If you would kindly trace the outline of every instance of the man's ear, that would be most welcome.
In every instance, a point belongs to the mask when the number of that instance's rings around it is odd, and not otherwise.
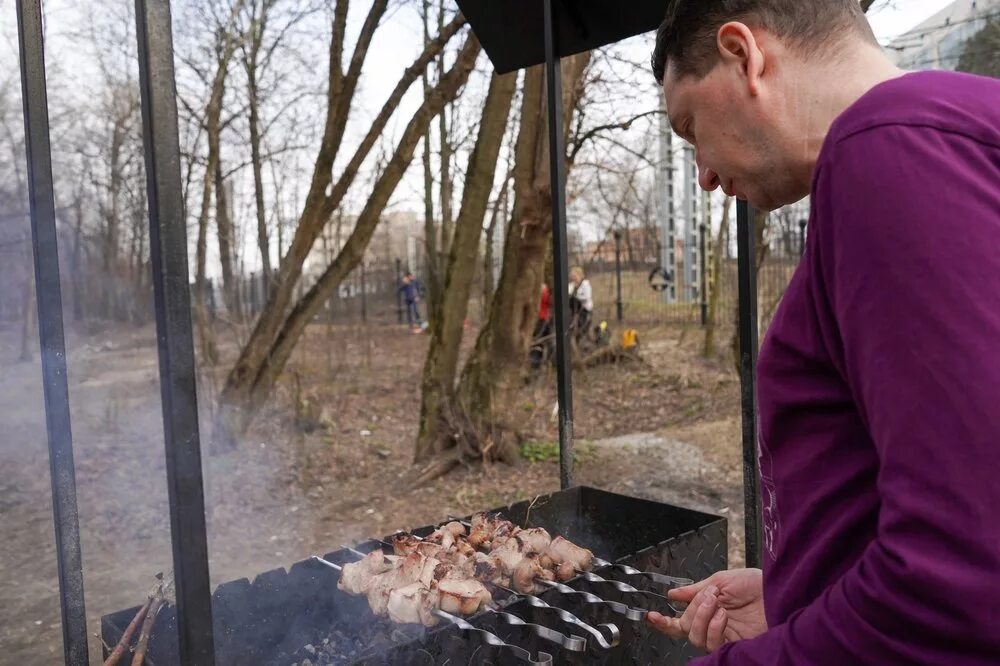
[[[752,31],[746,24],[734,20],[723,25],[717,33],[717,45],[723,63],[734,67],[745,81],[749,94],[754,97],[759,94],[761,81],[765,66],[765,57]]]

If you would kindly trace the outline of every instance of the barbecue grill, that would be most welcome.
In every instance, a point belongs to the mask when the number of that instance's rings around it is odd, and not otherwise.
[[[534,597],[496,592],[497,609],[465,618],[464,627],[448,621],[432,628],[395,624],[373,617],[365,599],[337,590],[338,571],[315,560],[298,561],[287,570],[279,569],[220,585],[212,597],[217,665],[331,663],[383,664],[510,663],[683,664],[696,653],[687,645],[667,639],[645,623],[645,611],[668,612],[663,578],[658,581],[642,575],[646,571],[697,580],[727,566],[727,524],[725,518],[587,487],[576,487],[492,510],[522,527],[544,527],[594,551],[607,563]],[[148,654],[156,666],[179,665],[175,610],[171,606],[157,616]],[[359,560],[359,555],[386,547],[390,535],[324,554],[322,558],[338,566]],[[102,637],[106,645],[115,645],[138,607],[106,615],[102,620]],[[428,536],[438,525],[429,525],[409,531],[418,536]]]

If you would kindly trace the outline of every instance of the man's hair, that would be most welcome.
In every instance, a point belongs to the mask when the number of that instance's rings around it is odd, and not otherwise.
[[[728,21],[740,21],[751,27],[763,28],[808,53],[824,53],[832,46],[839,44],[849,32],[861,36],[874,44],[878,44],[857,0],[668,0],[665,19],[659,28],[651,64],[658,83],[662,84],[668,61],[674,66],[678,78],[691,75],[701,79],[718,63],[717,32]]]

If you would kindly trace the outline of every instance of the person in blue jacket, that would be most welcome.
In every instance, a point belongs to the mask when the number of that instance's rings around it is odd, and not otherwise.
[[[403,295],[406,305],[407,320],[413,332],[417,333],[423,330],[423,321],[419,309],[419,305],[421,294],[421,286],[420,282],[409,270],[404,276],[398,289]]]

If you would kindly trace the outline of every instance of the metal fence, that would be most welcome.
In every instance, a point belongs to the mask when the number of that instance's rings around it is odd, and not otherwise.
[[[404,304],[399,288],[403,274],[408,270],[401,259],[380,258],[376,260],[366,260],[351,271],[315,317],[316,321],[333,322],[365,322],[384,323],[401,322],[405,320]],[[265,307],[268,294],[268,283],[262,273],[255,272],[240,278],[235,284],[235,293],[232,298],[227,298],[223,286],[216,280],[206,280],[205,304],[209,317],[214,320],[221,316],[252,321]],[[300,297],[311,285],[313,280],[306,276],[300,283],[298,289]],[[421,304],[420,311],[421,317],[427,317],[425,309]],[[415,271],[417,278],[422,280],[422,276]]]
[[[675,248],[675,270],[671,273],[663,269],[660,262],[653,258],[660,254],[659,250],[629,253],[621,241],[608,243],[606,250],[591,256],[577,255],[575,263],[583,268],[593,290],[595,320],[618,321],[632,325],[690,324],[703,326],[712,315],[713,290],[718,290],[715,306],[716,323],[733,324],[738,300],[738,279],[735,247],[728,241],[717,247],[718,237],[713,238],[706,232],[699,234],[694,252],[689,252],[683,239],[678,239]],[[805,224],[801,223],[796,232],[777,231],[765,235],[766,251],[757,278],[761,322],[766,325],[798,264],[804,242]],[[729,239],[735,239],[735,228],[725,235]],[[721,273],[717,280],[714,275],[716,265]]]

